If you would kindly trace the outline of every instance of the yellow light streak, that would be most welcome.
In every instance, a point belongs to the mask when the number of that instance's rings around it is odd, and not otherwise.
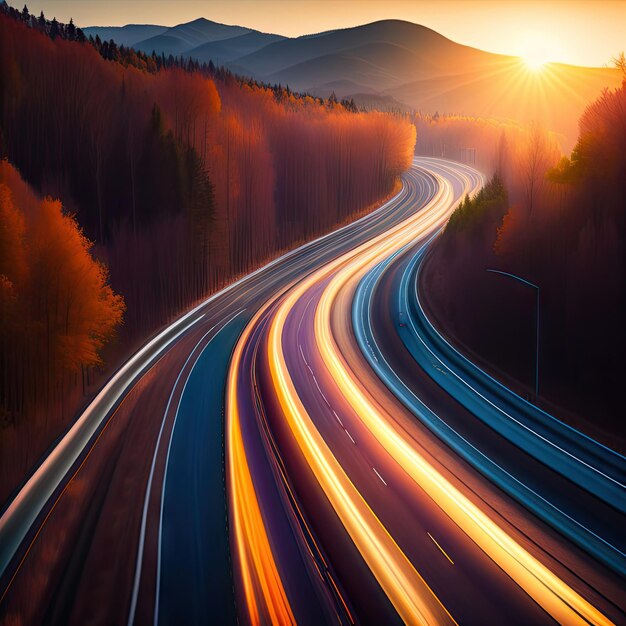
[[[347,530],[376,577],[400,614],[407,622],[423,624],[454,624],[455,622],[389,534],[351,482],[322,439],[299,399],[289,377],[282,376],[287,371],[281,349],[270,349],[269,353],[278,360],[270,363],[270,369],[280,402],[296,440]],[[245,456],[245,450],[241,435],[237,397],[237,388],[242,352],[254,326],[267,307],[269,302],[247,326],[234,351],[229,372],[227,400],[227,441],[229,476],[233,497],[231,502],[236,551],[250,620],[254,625],[260,622],[260,603],[273,616],[272,623],[292,623],[293,617],[271,551]],[[269,341],[275,345],[281,340],[275,331],[282,326],[291,302],[295,302],[302,294],[302,288],[296,288],[279,309],[272,323]],[[337,266],[336,262],[325,266],[325,272],[333,271]],[[382,241],[390,236],[386,233],[376,239]],[[289,392],[284,394],[283,385],[289,385]],[[357,249],[367,249],[369,242]],[[402,229],[396,226],[394,236]]]
[[[368,242],[347,255],[329,264],[293,289],[276,310],[270,328],[268,342],[268,357],[270,372],[283,413],[296,442],[313,473],[354,543],[398,613],[405,622],[415,624],[455,624],[454,620],[396,543],[346,474],[319,433],[301,401],[288,372],[282,348],[282,330],[289,312],[306,290],[319,280],[335,271],[353,255],[366,252],[373,242]],[[390,249],[410,224],[426,224],[432,228],[434,223],[445,218],[444,211],[423,211],[375,240],[378,244]],[[435,198],[440,210],[445,198],[449,198],[451,191],[447,183],[443,179]]]
[[[289,376],[281,345],[282,329],[289,311],[301,294],[297,287],[283,302],[277,311],[270,327],[268,353],[270,372],[283,413],[297,444],[314,475],[354,543],[399,614],[406,623],[430,625],[455,623],[452,618],[371,509],[346,474],[319,433],[303,405]]]

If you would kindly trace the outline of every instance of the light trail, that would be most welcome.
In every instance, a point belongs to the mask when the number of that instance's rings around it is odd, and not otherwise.
[[[298,284],[277,308],[270,326],[268,345],[269,370],[284,417],[299,448],[346,530],[396,610],[405,622],[421,624],[445,624],[455,623],[452,617],[391,536],[351,481],[319,433],[301,401],[289,375],[282,347],[282,330],[289,312],[310,287],[336,271],[348,261],[378,247],[390,250],[413,232],[415,224],[431,227],[445,218],[451,193],[449,184],[440,178],[440,188],[432,203],[432,211],[425,209],[394,228],[326,266]]]
[[[331,330],[331,309],[340,291],[350,283],[358,282],[367,270],[389,255],[389,247],[384,245],[373,246],[369,253],[357,256],[338,271],[327,286],[316,310],[315,331],[318,350],[332,378],[367,428],[407,473],[474,542],[541,606],[560,623],[597,624],[610,624],[609,620],[523,548],[438,472],[414,447],[404,431],[394,426],[395,421],[362,387],[355,373],[350,371],[341,356]],[[409,232],[395,244],[397,250],[417,236],[426,237],[433,232],[427,225],[420,233]]]
[[[420,624],[452,624],[456,623],[359,493],[318,432],[299,399],[290,379],[282,376],[286,371],[282,350],[269,349],[269,368],[284,415],[299,448],[347,531],[399,614],[406,622]],[[263,309],[249,325],[238,343],[233,355],[227,387],[227,416],[229,485],[232,490],[231,505],[236,551],[249,619],[254,624],[258,624],[263,606],[272,623],[291,623],[293,616],[271,550],[247,462],[240,426],[237,392],[242,354],[256,321],[263,315]],[[277,310],[270,326],[268,342],[272,345],[281,342],[275,331],[280,328],[290,308],[289,303],[302,295],[297,286]],[[326,274],[344,260],[339,260],[324,266],[322,273]],[[368,242],[356,250],[366,249],[372,244]],[[376,238],[381,241],[389,237],[386,233]],[[402,225],[391,230],[397,233],[402,229]],[[289,385],[289,391],[285,392],[284,385]],[[299,285],[309,285],[308,280]]]
[[[234,558],[239,568],[249,620],[254,626],[265,623],[268,619],[271,624],[295,624],[295,619],[273,556],[247,459],[241,428],[237,392],[242,355],[255,323],[260,318],[263,308],[244,330],[234,350],[227,380],[226,431],[227,464],[229,481],[231,518],[236,548]]]
[[[354,289],[364,274],[384,259],[419,239],[431,236],[445,223],[457,199],[449,179],[459,176],[467,193],[476,191],[479,179],[437,162],[445,172],[443,176],[434,173],[439,189],[424,209],[403,222],[306,276],[285,295],[270,313],[266,307],[244,333],[234,353],[228,384],[228,452],[236,548],[250,621],[258,624],[260,604],[273,613],[277,623],[289,623],[293,618],[269,543],[251,478],[240,428],[236,398],[242,351],[254,325],[266,313],[269,318],[269,329],[265,331],[266,357],[272,388],[289,435],[361,556],[402,620],[414,624],[450,624],[456,622],[361,493],[321,434],[298,393],[287,364],[283,337],[289,315],[316,286],[324,285],[314,315],[315,346],[328,375],[340,396],[351,407],[362,425],[382,447],[389,458],[385,462],[397,463],[450,520],[531,598],[558,622],[570,624],[611,624],[609,620],[583,597],[527,551],[441,474],[418,451],[415,443],[389,412],[369,394],[342,356],[332,333],[331,315],[351,315],[340,307],[349,307]],[[296,341],[305,364],[313,372],[300,344]],[[428,532],[430,538],[453,565],[452,560]],[[354,443],[338,414],[332,409],[334,415]],[[319,375],[314,380],[322,397],[326,398],[318,382]],[[382,482],[386,484],[376,469],[372,468]]]
[[[271,376],[284,417],[299,448],[329,501],[367,564],[403,620],[408,623],[421,624],[451,624],[455,622],[388,532],[351,481],[316,428],[300,399],[288,372],[281,346],[281,335],[283,326],[293,301],[299,297],[302,285],[285,299],[276,312],[270,327],[268,356]]]

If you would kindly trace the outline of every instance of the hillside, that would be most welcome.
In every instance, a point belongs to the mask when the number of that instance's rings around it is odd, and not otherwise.
[[[441,238],[436,242],[424,267],[422,294],[426,305],[442,330],[475,361],[519,393],[531,396],[535,382],[535,292],[509,279],[501,280],[485,269],[494,268],[504,270],[540,286],[540,406],[611,447],[623,451],[626,440],[626,424],[622,416],[623,355],[626,348],[624,280],[626,273],[626,251],[623,237],[626,227],[626,157],[623,148],[626,137],[626,75],[624,84],[618,89],[606,91],[587,107],[580,121],[580,136],[570,158],[560,158],[551,141],[538,128],[510,139],[500,152],[499,173],[474,200],[467,199],[452,216]]]
[[[94,26],[83,29],[86,36],[90,36],[94,37],[99,36],[101,40],[113,40],[120,45],[128,46],[132,46],[146,39],[158,36],[168,30],[167,26],[129,24],[121,27],[115,26]]]
[[[268,34],[255,31],[250,32],[237,36],[215,41],[209,41],[190,50],[185,54],[200,61],[207,62],[212,60],[216,65],[224,65],[239,58],[243,55],[250,54],[272,43],[285,39],[285,38],[279,35]]]

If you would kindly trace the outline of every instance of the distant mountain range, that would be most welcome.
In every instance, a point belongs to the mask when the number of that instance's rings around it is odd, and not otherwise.
[[[101,39],[112,39],[119,44],[130,46],[149,54],[155,51],[159,54],[190,57],[207,62],[211,60],[218,65],[224,65],[239,58],[285,38],[279,35],[273,35],[242,27],[226,25],[208,20],[203,17],[190,22],[171,27],[152,25],[128,25],[121,27],[90,27],[83,29],[86,35],[99,35]]]
[[[570,149],[577,135],[577,121],[584,108],[605,87],[616,87],[622,82],[620,72],[612,68],[584,68],[552,63],[534,74],[518,58],[490,53],[456,43],[424,26],[398,20],[386,20],[360,26],[293,38],[264,33],[239,26],[230,26],[200,18],[191,22],[171,27],[148,25],[129,25],[122,27],[87,27],[83,32],[145,51],[190,57],[224,66],[242,75],[253,77],[266,82],[287,84],[293,89],[327,97],[333,91],[340,97],[353,97],[362,104],[383,109],[415,109],[430,113],[441,112],[516,119],[523,122],[535,120],[564,135],[564,148]]]

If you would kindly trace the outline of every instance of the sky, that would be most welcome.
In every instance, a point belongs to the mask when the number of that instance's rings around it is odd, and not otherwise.
[[[129,23],[144,23],[174,25],[201,17],[229,24],[235,24],[289,36],[295,36],[366,23],[382,19],[403,19],[427,26],[457,42],[493,52],[525,57],[532,62],[554,61],[587,66],[611,65],[611,59],[626,48],[626,0],[510,0],[181,0],[27,0],[30,11],[38,14],[42,9],[47,17],[67,22],[71,16],[78,25],[123,25]],[[11,5],[21,7],[21,0],[8,0]]]

